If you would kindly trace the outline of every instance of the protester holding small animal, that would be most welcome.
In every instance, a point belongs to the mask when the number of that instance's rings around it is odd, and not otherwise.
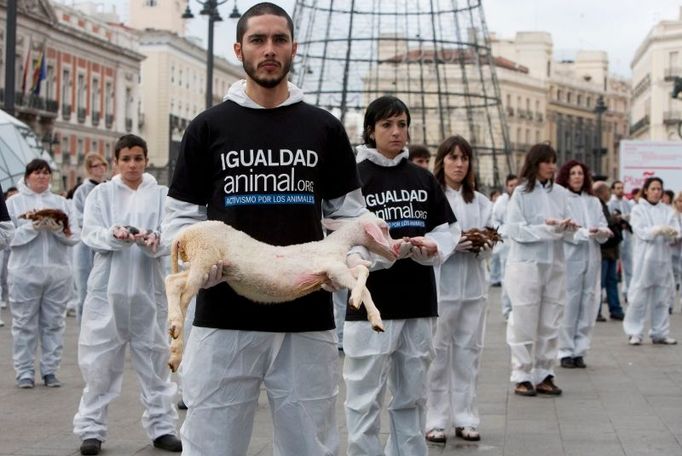
[[[348,455],[393,455],[425,456],[428,452],[424,436],[426,405],[426,374],[433,355],[432,337],[437,314],[437,300],[433,265],[442,262],[453,253],[459,235],[454,216],[441,187],[429,171],[410,162],[406,145],[411,118],[407,106],[397,98],[386,95],[371,102],[365,112],[363,135],[364,144],[357,148],[358,167],[363,184],[362,190],[368,209],[387,221],[393,238],[411,237],[412,245],[390,269],[377,270],[371,273],[366,284],[382,314],[385,333],[373,332],[364,309],[356,310],[349,304],[344,327],[344,347],[345,357],[343,376],[346,386],[346,413],[348,433]],[[380,439],[380,415],[387,386],[392,396],[388,409],[390,428],[385,448]]]
[[[175,386],[170,380],[166,326],[167,310],[163,278],[164,271],[161,256],[169,254],[167,249],[159,248],[160,228],[167,188],[158,184],[152,175],[144,173],[148,162],[146,141],[134,135],[125,135],[116,142],[114,153],[119,173],[110,181],[95,187],[86,200],[83,223],[83,242],[96,253],[83,309],[78,355],[79,366],[86,384],[73,422],[74,432],[82,441],[80,449],[82,455],[98,455],[107,435],[107,408],[120,393],[126,355],[126,346],[130,347],[132,363],[138,377],[141,391],[141,401],[145,409],[142,419],[143,427],[155,447],[174,452],[182,451],[181,441],[176,437],[177,413],[174,406]]]
[[[462,136],[451,136],[441,144],[437,153],[434,168],[435,177],[444,189],[446,197],[457,217],[463,233],[457,246],[457,253],[435,269],[438,286],[438,321],[434,340],[435,357],[430,369],[428,380],[427,440],[435,442],[445,442],[448,433],[453,425],[457,437],[471,441],[480,440],[478,404],[478,377],[485,327],[488,291],[485,262],[490,255],[497,238],[485,238],[479,251],[472,243],[470,232],[478,234],[479,239],[484,238],[483,233],[497,234],[492,230],[485,231],[492,223],[493,205],[487,197],[475,190],[474,152],[470,144]]]
[[[208,219],[222,221],[263,243],[283,246],[321,240],[324,233],[319,219],[356,217],[366,212],[350,142],[340,122],[327,112],[303,102],[303,92],[286,80],[296,51],[293,22],[284,9],[271,3],[258,3],[243,14],[237,25],[236,55],[243,63],[247,78],[232,85],[224,102],[196,116],[185,132],[168,197],[163,231],[168,244],[182,228]],[[268,394],[274,428],[274,454],[305,456],[337,454],[339,443],[334,406],[338,392],[338,359],[331,296],[320,290],[293,301],[269,305],[257,304],[241,296],[223,280],[223,263],[214,265],[197,297],[195,318],[182,361],[183,398],[189,409],[181,431],[185,456],[246,456],[262,385]]]
[[[80,229],[66,199],[49,191],[52,171],[45,160],[35,159],[27,164],[23,182],[18,183],[19,193],[7,201],[7,209],[16,228],[16,232],[10,244],[11,252],[8,266],[9,298],[12,317],[13,357],[17,386],[21,388],[33,388],[35,384],[34,360],[38,342],[41,346],[40,374],[45,386],[58,388],[62,383],[55,377],[61,363],[65,312],[72,288],[72,274],[70,266],[71,247],[80,241]],[[61,224],[51,217],[29,218],[32,212],[49,209],[64,218]],[[65,220],[70,223],[70,235],[65,232]]]

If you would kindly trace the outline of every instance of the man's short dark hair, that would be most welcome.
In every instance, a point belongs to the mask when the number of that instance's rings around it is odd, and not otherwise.
[[[121,150],[125,148],[131,148],[137,146],[143,149],[145,159],[148,155],[147,145],[144,139],[136,135],[131,134],[127,134],[120,137],[117,141],[114,148],[114,156],[117,161]]]
[[[429,150],[425,145],[417,144],[412,144],[408,146],[409,153],[408,158],[411,161],[417,158],[431,159],[431,154]]]
[[[619,180],[615,180],[611,185],[611,190],[614,190],[616,185],[619,184],[623,184],[623,182]]]
[[[284,9],[279,6],[269,2],[263,2],[255,5],[248,9],[240,18],[237,24],[236,31],[236,41],[241,44],[245,33],[246,33],[248,20],[252,17],[266,15],[273,15],[283,17],[287,20],[287,24],[291,35],[291,39],[294,40],[294,28],[293,21],[289,14]]]
[[[518,179],[517,175],[513,174],[508,174],[506,177],[505,184],[507,184],[511,181],[517,179]]]

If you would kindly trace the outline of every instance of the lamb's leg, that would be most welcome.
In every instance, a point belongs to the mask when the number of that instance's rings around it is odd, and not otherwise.
[[[345,267],[327,271],[332,282],[348,289],[351,290],[351,294],[350,305],[358,309],[363,302],[370,322],[374,331],[382,331],[384,330],[379,311],[376,307],[366,286],[366,282],[369,272],[368,267],[361,265],[356,265],[353,269],[349,269]]]
[[[181,305],[181,296],[185,288],[188,272],[183,271],[167,276],[165,281],[168,306],[168,315],[169,333],[171,337],[169,366],[171,371],[175,372],[180,363],[182,356],[183,344],[184,310]]]

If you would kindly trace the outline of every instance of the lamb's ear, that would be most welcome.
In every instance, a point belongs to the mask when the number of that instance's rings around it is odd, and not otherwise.
[[[347,220],[343,219],[333,219],[325,218],[327,219],[322,219],[322,226],[326,229],[330,231],[335,231],[342,227],[343,225],[347,223]]]
[[[364,228],[367,234],[376,242],[380,244],[384,244],[386,242],[385,235],[376,223],[369,221],[363,223]]]

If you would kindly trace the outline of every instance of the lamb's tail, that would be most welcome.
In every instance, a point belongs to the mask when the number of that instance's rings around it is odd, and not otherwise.
[[[180,240],[177,236],[173,241],[171,247],[171,272],[174,274],[178,273],[179,269],[178,262],[178,250],[180,247]]]

